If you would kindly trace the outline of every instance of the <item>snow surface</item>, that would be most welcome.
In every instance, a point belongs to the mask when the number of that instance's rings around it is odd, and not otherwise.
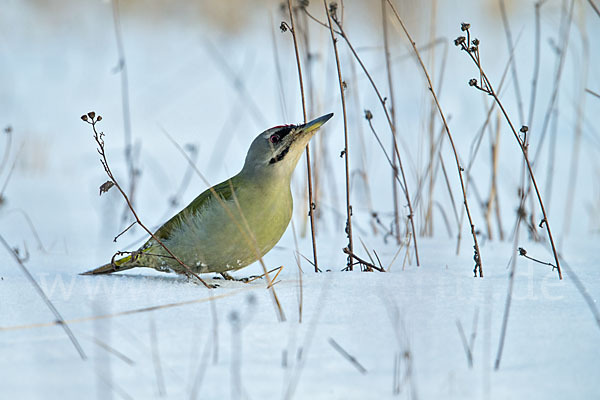
[[[399,355],[400,398],[506,399],[511,398],[549,399],[596,398],[600,393],[600,366],[599,329],[568,275],[559,283],[554,272],[530,262],[519,262],[505,347],[500,369],[493,371],[507,286],[507,270],[502,262],[511,251],[508,245],[488,246],[485,279],[470,277],[471,258],[465,252],[459,257],[441,255],[436,249],[447,246],[445,242],[421,240],[423,253],[427,255],[421,268],[393,265],[390,273],[334,272],[303,274],[303,323],[298,323],[299,288],[295,264],[289,264],[290,250],[274,250],[267,258],[268,265],[286,265],[275,287],[287,319],[280,323],[263,280],[250,283],[217,281],[220,288],[210,291],[181,277],[144,271],[97,277],[73,275],[74,266],[87,259],[85,254],[69,257],[37,254],[28,263],[35,267],[35,276],[66,320],[109,314],[198,299],[197,303],[138,313],[69,324],[90,359],[82,361],[60,326],[30,327],[26,325],[52,321],[52,316],[16,268],[2,270],[2,304],[0,326],[22,328],[2,332],[1,348],[2,392],[13,398],[63,399],[89,397],[95,392],[99,397],[130,398],[191,398],[208,399],[235,398],[238,390],[246,398],[394,399],[394,359]],[[578,263],[578,272],[594,296],[599,292],[600,274],[591,262]],[[467,336],[474,332],[473,367],[469,368],[457,326],[459,320]],[[332,338],[367,370],[364,374],[335,350],[328,340]],[[383,263],[393,257],[394,247],[379,246]],[[219,298],[214,301],[217,318],[215,325],[208,300],[211,294]],[[326,264],[328,249],[324,248],[322,261]]]
[[[88,357],[83,362],[60,325],[48,326],[55,319],[8,254],[0,247],[0,399],[162,398],[429,399],[600,399],[600,329],[567,270],[561,282],[550,268],[519,257],[501,368],[494,370],[507,291],[512,244],[480,237],[485,279],[472,278],[473,254],[465,223],[460,254],[455,255],[457,229],[452,223],[450,236],[436,207],[433,239],[419,237],[420,268],[391,241],[370,232],[370,210],[377,210],[386,227],[391,221],[390,169],[362,116],[363,108],[372,109],[376,130],[389,139],[378,101],[359,72],[355,86],[349,67],[343,71],[348,81],[351,166],[368,170],[372,196],[355,176],[352,191],[356,253],[367,258],[358,238],[378,254],[389,273],[339,272],[345,265],[344,206],[341,109],[328,32],[312,28],[313,51],[320,52],[313,67],[316,101],[308,106],[312,117],[335,111],[336,115],[318,134],[327,157],[321,170],[318,240],[319,264],[332,271],[316,274],[302,257],[302,284],[298,280],[292,227],[264,260],[269,268],[284,266],[275,288],[287,320],[279,321],[264,280],[246,283],[207,279],[220,285],[212,291],[178,276],[137,269],[112,276],[79,276],[80,272],[107,262],[116,250],[132,250],[145,237],[137,228],[113,243],[112,238],[131,221],[121,222],[122,201],[115,190],[98,197],[98,187],[105,181],[89,128],[78,117],[91,109],[102,115],[109,160],[116,175],[126,184],[120,84],[110,1],[62,1],[47,7],[39,2],[6,1],[0,13],[0,127],[13,126],[13,140],[9,161],[18,160],[0,209],[0,234],[28,258],[25,264],[65,319]],[[148,226],[158,226],[207,187],[195,176],[178,196],[179,206],[169,207],[169,198],[178,192],[188,165],[162,132],[165,128],[179,143],[198,146],[197,166],[213,184],[237,172],[252,138],[267,127],[302,120],[291,38],[279,32],[278,5],[253,8],[252,24],[218,27],[176,6],[165,15],[124,12],[122,18],[129,77],[132,128],[141,171],[135,207]],[[547,189],[546,158],[537,166],[558,247],[595,302],[600,297],[598,164],[600,148],[593,116],[598,115],[597,98],[586,97],[579,171],[570,235],[564,229],[568,176],[576,108],[583,87],[600,88],[600,70],[590,67],[586,82],[580,81],[584,39],[574,25],[559,100],[556,165],[552,190]],[[459,10],[453,2],[439,2],[437,35],[449,43],[441,101],[463,160],[469,160],[471,143],[485,117],[485,100],[465,83],[478,73],[451,44],[463,20],[471,22],[483,44],[482,57],[494,82],[499,82],[508,54],[496,2],[465,1]],[[411,191],[426,168],[429,95],[404,39],[393,41],[397,110]],[[360,2],[346,1],[346,28],[377,81],[385,88],[386,76],[381,52],[370,50],[382,44],[378,8],[363,10]],[[551,93],[555,58],[553,50],[562,2],[549,1],[542,8],[542,58],[537,107],[530,135],[537,135]],[[503,124],[498,179],[505,232],[514,224],[520,164],[519,152]],[[530,57],[533,47],[533,0],[509,8],[524,99],[529,99]],[[311,248],[303,205],[305,167],[299,166],[293,184],[299,252],[310,258]],[[598,65],[598,20],[585,2],[576,2],[577,22],[588,29],[591,66]],[[407,3],[400,8],[419,44],[428,43],[430,12]],[[471,176],[482,194],[487,195],[490,170],[489,140],[486,136]],[[219,49],[264,115],[251,113],[227,69],[215,59],[213,47]],[[524,229],[519,244],[542,261],[553,260],[548,248],[528,240]],[[446,141],[443,153],[456,205],[461,209],[459,186]],[[452,219],[445,184],[438,175],[434,199]],[[282,78],[281,89],[273,66],[272,27],[275,31]],[[517,114],[511,80],[502,94],[512,116]],[[457,324],[472,342],[473,365],[470,369]],[[476,227],[485,231],[481,209],[470,191]],[[238,278],[262,273],[256,264],[235,273]],[[423,227],[423,203],[414,215],[418,230]],[[348,51],[340,45],[343,69],[351,63]],[[441,45],[434,59],[440,64],[445,50]],[[353,364],[333,342],[355,359]],[[0,187],[8,174],[0,170]]]

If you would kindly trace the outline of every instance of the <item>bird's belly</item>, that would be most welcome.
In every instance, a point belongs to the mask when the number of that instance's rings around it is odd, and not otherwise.
[[[231,214],[226,212],[221,206],[207,212],[191,215],[183,220],[180,226],[165,243],[171,250],[196,272],[200,273],[213,272],[222,272],[242,268],[256,261],[274,247],[285,231],[291,218],[291,207],[286,204],[281,204],[277,207],[262,207],[256,210],[246,207],[242,217],[239,212],[239,208],[230,208]],[[169,265],[175,271],[183,269],[178,265]],[[230,216],[235,216],[235,222]]]

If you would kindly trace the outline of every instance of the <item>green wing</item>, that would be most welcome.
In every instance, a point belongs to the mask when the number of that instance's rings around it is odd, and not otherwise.
[[[154,235],[160,239],[167,239],[170,235],[172,231],[180,222],[182,218],[191,213],[201,209],[204,205],[210,201],[217,201],[214,197],[215,195],[211,189],[207,189],[193,200],[190,204],[160,227]],[[232,188],[236,177],[234,177],[218,184],[213,187],[214,191],[225,201],[229,200],[233,198]]]

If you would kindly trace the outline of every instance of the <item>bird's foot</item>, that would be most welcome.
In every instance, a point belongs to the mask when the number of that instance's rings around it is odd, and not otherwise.
[[[192,283],[198,285],[202,285],[210,289],[214,289],[219,287],[219,284],[213,283],[208,283],[205,281],[201,282],[197,277],[188,272],[182,272],[182,273],[187,279],[187,283]]]
[[[240,281],[247,283],[251,281],[253,281],[259,279],[264,278],[264,274],[260,275],[253,275],[246,277],[240,279]]]
[[[226,272],[220,272],[219,274],[221,275],[223,279],[231,281],[240,281],[243,279],[236,278],[232,276]],[[221,279],[219,278],[217,277],[217,279]]]
[[[226,272],[220,272],[219,274],[221,275],[223,279],[231,281],[235,281],[239,282],[248,283],[258,279],[264,278],[265,274],[257,275],[252,275],[247,277],[239,278],[234,277],[230,275]],[[270,271],[269,272],[269,273],[282,268],[280,267],[281,268],[276,268]],[[213,279],[221,279],[221,278],[217,276]],[[275,279],[277,277],[278,273],[275,275]]]

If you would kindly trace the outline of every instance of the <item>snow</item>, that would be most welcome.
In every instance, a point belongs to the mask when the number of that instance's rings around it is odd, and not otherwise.
[[[142,271],[112,276],[74,276],[72,268],[87,259],[85,253],[60,266],[61,255],[38,255],[29,260],[42,287],[70,325],[89,359],[82,361],[60,326],[30,327],[26,325],[52,321],[52,316],[17,269],[3,269],[1,327],[21,327],[2,332],[0,368],[3,372],[3,392],[22,398],[75,398],[94,390],[128,398],[148,398],[159,396],[155,367],[160,366],[165,398],[188,398],[195,383],[199,399],[227,398],[237,389],[250,398],[283,398],[284,393],[293,393],[295,398],[344,399],[393,398],[394,358],[409,353],[409,359],[402,358],[399,369],[401,397],[436,398],[478,398],[501,399],[517,396],[534,399],[589,398],[599,395],[598,371],[600,355],[598,326],[567,275],[561,282],[551,270],[528,261],[519,263],[505,348],[499,371],[493,371],[507,286],[506,265],[490,263],[484,279],[470,277],[468,255],[429,259],[419,268],[394,266],[390,273],[332,272],[303,274],[303,323],[298,323],[299,287],[296,268],[286,251],[267,258],[269,265],[286,265],[275,287],[287,319],[280,323],[262,279],[249,283],[218,281],[219,287],[210,291],[179,276]],[[600,274],[591,263],[579,264],[578,272],[593,295],[598,293]],[[476,330],[473,350],[473,367],[469,369],[456,322],[460,321],[468,337]],[[77,319],[190,301],[198,301],[158,310],[78,322]],[[329,344],[331,337],[367,370],[363,375]],[[422,241],[423,254],[433,254],[443,242]],[[130,364],[94,342],[96,338],[129,359]],[[510,245],[498,246],[489,258],[510,253]],[[218,321],[215,327],[208,296],[220,297],[214,301]],[[385,260],[393,257],[394,248],[390,246],[381,255]],[[156,344],[151,341],[151,326],[155,326]],[[153,345],[157,348],[159,362],[153,360]],[[233,379],[239,368],[239,384]],[[235,313],[239,325],[231,322]],[[203,367],[203,379],[196,378]]]
[[[91,109],[102,115],[109,161],[119,180],[128,181],[123,153],[120,75],[111,72],[117,60],[109,1],[65,2],[56,11],[12,1],[0,14],[0,85],[7,95],[0,96],[0,127],[11,124],[14,134],[10,162],[19,158],[0,207],[0,234],[25,257],[25,264],[67,323],[87,357],[84,361],[5,248],[0,250],[0,398],[31,399],[129,398],[438,399],[600,399],[600,327],[566,268],[561,282],[552,268],[518,257],[505,343],[499,369],[494,369],[501,334],[513,248],[511,241],[490,240],[480,232],[484,279],[473,278],[473,252],[465,223],[458,256],[455,225],[448,236],[441,215],[435,214],[434,237],[418,237],[421,266],[391,239],[372,232],[370,211],[375,209],[386,226],[391,222],[390,169],[362,118],[363,107],[372,110],[377,131],[387,135],[380,108],[365,79],[358,75],[359,92],[348,77],[348,94],[358,93],[359,112],[350,106],[350,165],[360,168],[363,158],[370,177],[372,208],[364,185],[355,177],[352,192],[356,254],[368,258],[358,238],[378,254],[387,272],[340,272],[345,265],[344,207],[341,111],[328,33],[313,27],[314,51],[323,52],[314,67],[316,104],[309,114],[337,113],[321,133],[329,159],[322,162],[317,242],[321,274],[299,256],[303,271],[300,283],[292,227],[264,260],[268,268],[284,267],[274,287],[286,319],[281,322],[263,278],[247,283],[204,278],[220,286],[211,291],[184,277],[147,270],[133,270],[110,276],[82,276],[77,274],[107,262],[116,250],[132,250],[146,237],[136,228],[113,243],[114,236],[131,221],[121,222],[122,200],[114,189],[98,197],[98,187],[107,180],[98,162],[90,129],[78,117]],[[276,32],[284,86],[282,100],[273,66],[271,27],[281,18],[272,4],[273,23],[260,6],[244,33],[202,24],[180,10],[160,17],[124,12],[123,31],[129,70],[133,134],[140,147],[136,209],[148,226],[157,226],[178,211],[168,201],[177,192],[180,208],[207,187],[195,175],[180,194],[186,163],[161,132],[163,127],[180,143],[198,146],[198,168],[214,184],[238,171],[250,141],[265,127],[302,120],[296,73],[290,37]],[[591,96],[584,107],[586,123],[570,234],[565,231],[565,183],[569,182],[568,161],[557,165],[548,208],[559,250],[596,304],[600,291],[598,252],[598,141],[593,122],[598,100]],[[407,60],[396,62],[397,110],[405,143],[413,146],[407,156],[409,188],[417,187],[415,176],[425,170],[428,149],[424,131],[429,98],[418,69]],[[469,147],[484,117],[481,98],[464,83],[477,72],[450,46],[444,90],[440,97],[462,158],[469,160]],[[458,14],[450,5],[440,5],[438,35],[449,40],[459,34],[459,23],[469,19],[485,46],[482,54],[494,82],[499,81],[507,56],[501,22],[482,2],[474,2]],[[347,0],[346,25],[378,83],[387,81],[381,58],[367,50],[381,42],[378,9],[369,13]],[[521,160],[508,131],[502,131],[498,181],[505,234],[512,229]],[[559,159],[570,161],[577,89],[578,65],[568,61],[561,93],[557,151]],[[310,259],[312,252],[303,205],[305,167],[299,166],[292,186],[295,199],[294,222],[300,253]],[[538,104],[530,135],[538,134],[551,88],[554,55],[544,47]],[[513,36],[520,35],[519,61],[532,50],[533,2],[527,2],[527,11],[513,14]],[[222,51],[264,115],[252,115],[221,63],[212,58],[209,42]],[[543,46],[554,35],[561,14],[558,2],[548,2],[542,9]],[[472,174],[480,192],[486,196],[490,167],[489,147],[479,154]],[[545,262],[553,257],[545,244],[531,241],[523,228],[518,245]],[[598,20],[587,16],[591,56],[589,65],[598,65]],[[446,142],[443,154],[457,207],[461,206],[458,182]],[[419,9],[407,21],[419,43],[428,42],[428,26],[418,35],[416,22],[431,15]],[[445,183],[439,176],[434,197],[452,219]],[[528,99],[530,64],[520,61],[521,86]],[[476,198],[470,194],[476,226],[485,232],[483,216]],[[510,81],[503,94],[510,113],[517,115]],[[473,364],[470,368],[458,325],[472,344]],[[233,274],[240,278],[263,273],[257,263]],[[587,86],[598,91],[600,80],[597,69],[590,69]],[[546,190],[546,159],[538,165],[540,185]],[[414,215],[418,230],[423,228],[423,203]],[[569,47],[576,55],[583,49],[576,35]],[[392,50],[398,58],[409,49],[397,43]],[[343,69],[350,57],[340,40]],[[0,169],[0,190],[8,174]],[[6,142],[0,133],[0,156]],[[359,142],[358,129],[367,133]]]

